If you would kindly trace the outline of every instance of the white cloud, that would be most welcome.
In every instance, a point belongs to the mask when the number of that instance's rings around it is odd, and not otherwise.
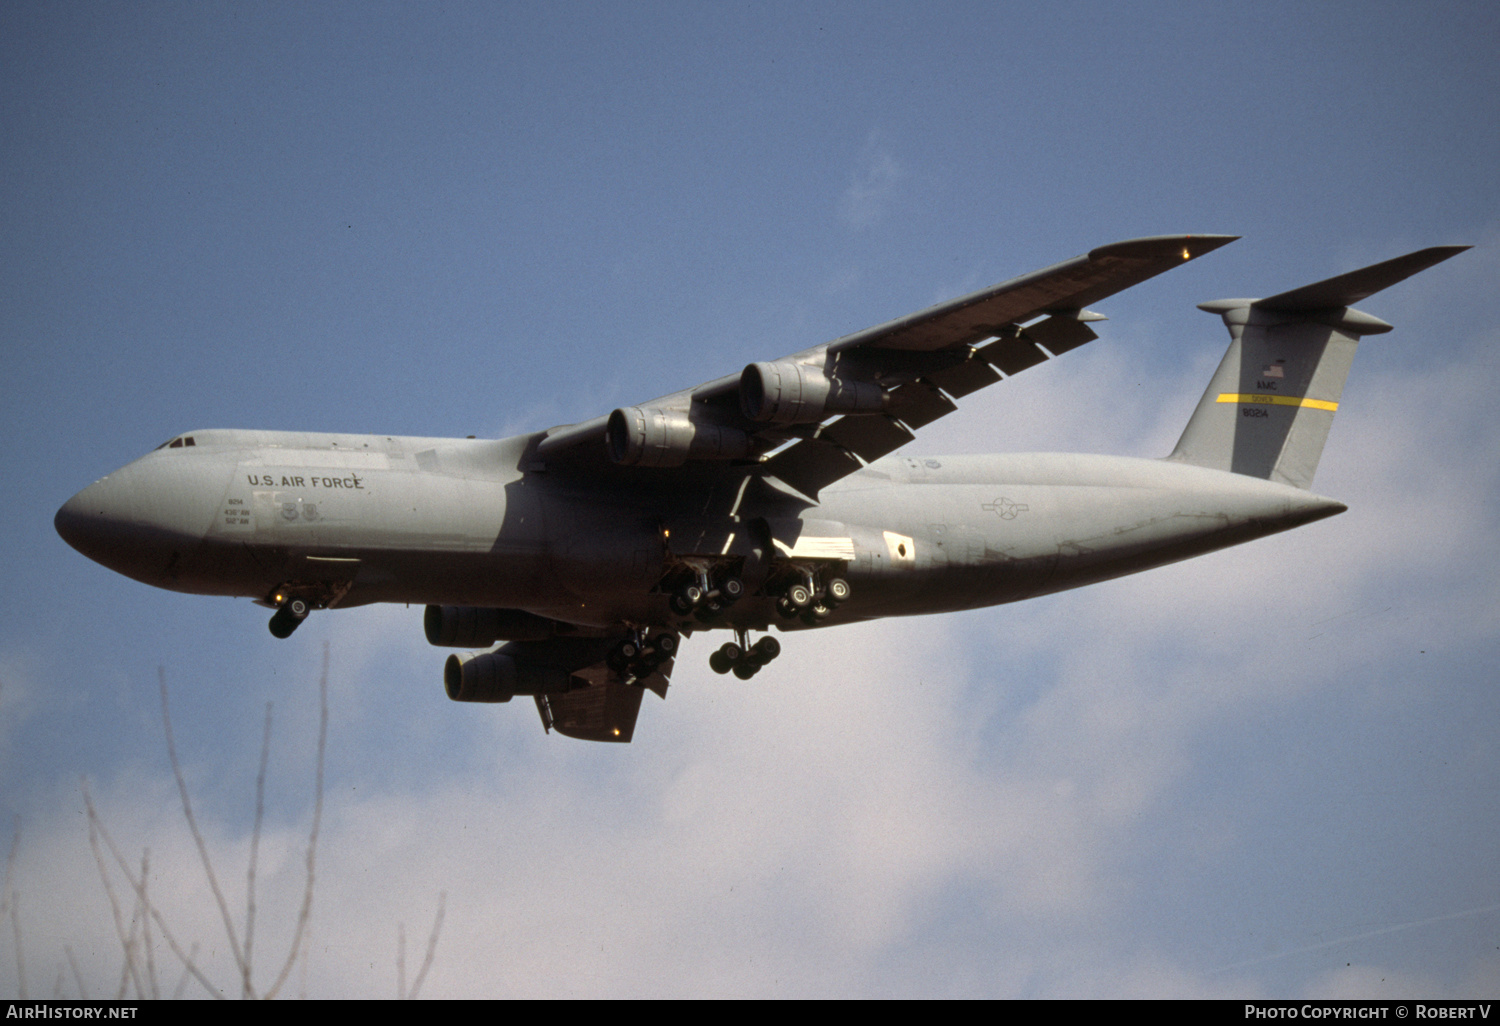
[[[906,177],[906,173],[889,150],[880,132],[872,132],[860,154],[855,171],[839,199],[839,214],[845,223],[856,230],[867,229],[882,220],[894,199],[898,185]]]
[[[1359,928],[1289,923],[1279,907],[1253,928],[1242,915],[1266,852],[1250,834],[1254,824],[1285,823],[1288,873],[1310,875],[1321,824],[1274,787],[1278,749],[1242,737],[1267,723],[1302,745],[1339,751],[1361,739],[1298,721],[1332,690],[1346,721],[1414,726],[1426,713],[1398,692],[1381,708],[1382,671],[1420,640],[1439,636],[1452,650],[1480,652],[1495,636],[1495,429],[1482,413],[1494,348],[1475,342],[1444,367],[1415,377],[1356,362],[1377,402],[1345,405],[1318,486],[1350,502],[1351,512],[1309,528],[1123,581],[1013,607],[787,636],[783,658],[748,684],[713,675],[702,664],[711,643],[689,642],[667,703],[648,697],[634,745],[613,749],[542,737],[530,704],[464,710],[472,727],[398,788],[360,786],[399,754],[367,743],[413,688],[438,703],[437,651],[423,648],[408,610],[364,610],[338,626],[333,677],[335,751],[344,774],[329,795],[305,988],[313,995],[394,995],[397,923],[405,923],[409,979],[442,891],[448,909],[427,996],[968,994],[1214,996],[1301,991],[1313,996],[1481,992],[1494,987],[1496,964],[1479,956],[1445,972],[1323,942],[1358,944]],[[1052,430],[1054,446],[1160,453],[1179,427],[1161,412],[1161,391],[1201,389],[1198,366],[1151,390],[1119,388],[1127,363],[1105,349],[1034,371],[1000,402],[972,401],[941,430],[975,450]],[[31,993],[73,992],[61,946],[70,944],[95,997],[112,991],[120,960],[76,799],[24,828],[17,876]],[[150,844],[154,894],[183,938],[197,939],[215,978],[234,986],[219,924],[165,773],[126,768],[96,786],[100,811],[130,852]],[[306,805],[278,815],[261,846],[262,965],[282,946],[300,896]],[[243,809],[199,810],[232,907],[242,909],[248,840]],[[1378,891],[1406,896],[1408,877],[1445,848],[1442,837],[1412,836]],[[310,771],[307,708],[284,714],[288,763]],[[1328,770],[1356,808],[1390,816],[1388,796],[1339,772]],[[1358,893],[1333,900],[1342,923],[1368,916]],[[1263,788],[1217,778],[1239,766],[1264,776]],[[430,666],[428,680],[406,681],[407,666]],[[1462,815],[1469,797],[1435,793]],[[1216,788],[1252,805],[1222,808]],[[1256,958],[1269,947],[1305,957]],[[412,735],[446,721],[432,713]]]

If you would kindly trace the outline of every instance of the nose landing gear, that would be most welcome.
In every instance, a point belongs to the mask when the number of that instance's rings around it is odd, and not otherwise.
[[[269,629],[272,635],[280,639],[288,638],[306,618],[312,609],[306,600],[293,598],[281,602],[269,623]]]

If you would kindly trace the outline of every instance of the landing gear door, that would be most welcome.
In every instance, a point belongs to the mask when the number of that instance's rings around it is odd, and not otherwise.
[[[776,554],[788,560],[849,561],[855,558],[854,542],[847,527],[842,523],[829,520],[784,518],[768,518],[764,521]]]

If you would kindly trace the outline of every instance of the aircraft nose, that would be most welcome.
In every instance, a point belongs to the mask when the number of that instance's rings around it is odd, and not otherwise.
[[[205,496],[186,472],[184,461],[178,459],[176,467],[159,458],[147,457],[104,477],[72,497],[57,512],[53,524],[63,540],[85,556],[113,570],[148,583],[169,587],[208,530],[217,496]]]

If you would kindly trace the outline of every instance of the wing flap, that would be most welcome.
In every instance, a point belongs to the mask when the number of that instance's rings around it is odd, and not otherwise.
[[[959,365],[930,373],[923,377],[940,388],[949,396],[958,399],[981,389],[1000,380],[1002,375],[983,359],[973,358]]]
[[[918,429],[957,410],[957,405],[935,386],[922,378],[892,389],[890,412],[913,430]]]
[[[582,740],[623,743],[630,743],[644,692],[642,687],[611,682],[557,694],[536,696],[537,705],[545,727],[566,736]]]
[[[1009,377],[1045,361],[1049,357],[1027,337],[1003,337],[977,351],[983,358]]]
[[[626,743],[630,742],[644,691],[650,690],[665,698],[674,661],[670,658],[634,671],[645,675],[631,678],[611,667],[609,654],[622,638],[553,638],[542,641],[509,642],[500,651],[512,658],[530,685],[516,693],[533,694],[545,729],[583,740]],[[539,675],[547,675],[546,687],[535,686]]]
[[[866,462],[870,462],[894,451],[915,439],[915,434],[902,423],[886,415],[841,418],[819,431],[818,440],[842,447]]]

